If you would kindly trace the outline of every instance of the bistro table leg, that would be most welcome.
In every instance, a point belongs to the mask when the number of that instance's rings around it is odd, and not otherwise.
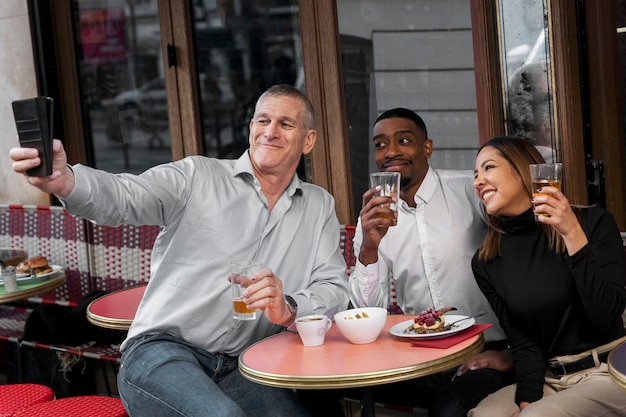
[[[361,415],[363,417],[375,417],[375,405],[373,395],[373,391],[371,386],[367,386],[362,388],[361,406],[362,410]]]

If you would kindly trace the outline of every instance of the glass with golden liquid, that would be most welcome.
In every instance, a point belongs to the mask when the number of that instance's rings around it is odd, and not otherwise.
[[[400,197],[400,182],[401,176],[399,172],[377,172],[373,173],[370,173],[370,185],[372,189],[378,186],[382,187],[381,188],[377,196],[395,196]],[[390,210],[396,214],[394,215],[385,213],[379,214],[375,217],[387,218],[395,222],[397,218],[397,203],[393,203],[389,205]]]
[[[250,284],[251,282],[250,276],[262,268],[262,263],[258,261],[241,260],[243,261],[231,261],[231,273],[230,277],[233,300],[233,318],[241,320],[256,320],[256,309],[252,310],[247,308],[247,307],[243,300],[243,293]]]
[[[547,194],[538,192],[537,190],[543,187],[548,186],[554,187],[561,190],[562,184],[562,172],[563,168],[562,163],[552,163],[550,164],[531,164],[530,168],[532,187],[532,195],[533,199],[538,196],[547,195]],[[539,215],[550,217],[550,215],[545,213],[535,213],[535,218]]]

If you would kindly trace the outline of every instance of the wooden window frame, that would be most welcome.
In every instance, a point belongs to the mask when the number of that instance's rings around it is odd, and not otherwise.
[[[337,215],[341,224],[356,224],[352,194],[348,137],[340,51],[337,9],[335,0],[299,0],[304,68],[307,94],[313,103],[316,111],[318,136],[316,144],[311,154],[311,160],[314,183],[323,187],[335,197]]]
[[[605,185],[607,209],[612,213],[622,231],[626,231],[626,174],[624,144],[624,123],[621,112],[617,38],[616,34],[618,7],[617,0],[603,2],[585,1],[585,14],[588,51],[587,70],[590,95],[589,96],[590,123],[592,142],[592,154],[594,158],[603,160],[605,171]],[[558,0],[559,4],[568,2]]]
[[[88,164],[88,153],[82,121],[76,116],[82,113],[80,94],[78,70],[76,64],[76,53],[72,21],[71,3],[50,0],[49,4],[54,34],[56,59],[59,69],[58,74],[59,90],[61,96],[55,105],[56,109],[60,108],[63,128],[63,140],[69,163],[77,163]]]

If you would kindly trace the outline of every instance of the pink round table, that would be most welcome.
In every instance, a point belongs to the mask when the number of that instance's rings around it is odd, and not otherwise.
[[[371,386],[407,380],[436,373],[450,369],[463,363],[481,351],[484,345],[484,338],[482,332],[448,348],[412,347],[412,339],[395,337],[389,333],[389,329],[395,324],[409,319],[413,316],[397,315],[390,315],[380,337],[373,343],[361,345],[351,344],[340,332],[335,324],[329,331],[324,344],[316,347],[304,347],[297,333],[291,332],[283,332],[260,341],[246,349],[239,357],[239,369],[244,377],[258,383],[275,387],[303,389],[326,389],[362,387],[362,417],[375,416],[374,400],[372,396]]]
[[[340,332],[335,324],[327,334],[325,344],[317,347],[304,347],[297,333],[284,332],[257,342],[242,353],[239,358],[239,365],[241,372],[246,378],[259,383],[277,387],[315,389],[361,387],[401,381],[432,374],[458,366],[481,351],[484,344],[484,339],[481,333],[446,349],[411,346],[412,339],[395,337],[389,333],[389,329],[395,324],[412,318],[404,315],[390,315],[378,340],[370,344],[358,345],[351,344]]]
[[[138,307],[145,291],[146,285],[142,285],[121,290],[105,295],[97,299],[90,303],[87,309],[87,317],[90,322],[96,325],[107,328],[123,330],[128,330],[133,320]]]

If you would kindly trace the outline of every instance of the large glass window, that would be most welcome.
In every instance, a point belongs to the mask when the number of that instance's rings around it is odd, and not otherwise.
[[[167,99],[164,85],[157,0],[145,1],[101,0],[77,0],[72,3],[82,106],[85,110],[84,123],[91,165],[112,172],[141,172],[154,165],[171,160]]]
[[[554,135],[553,101],[548,33],[548,12],[545,0],[500,0],[499,5],[499,14],[501,50],[503,58],[502,68],[503,78],[506,82],[505,94],[507,106],[506,117],[508,134],[527,139],[537,147],[547,161],[556,161],[557,146]]]
[[[224,158],[238,158],[248,146],[248,127],[257,97],[268,87],[275,84],[289,84],[304,90],[304,84],[299,22],[298,0],[254,0],[238,1],[198,0],[193,3],[197,71],[199,79],[204,145],[206,155]]]
[[[381,113],[394,107],[404,107],[415,111],[424,119],[435,150],[429,164],[436,168],[473,169],[476,151],[479,146],[470,6],[467,0],[426,0],[366,2],[355,0],[342,0],[337,2],[349,136],[354,208],[358,215],[362,202],[362,194],[368,188],[368,171],[375,171],[371,135],[374,120]]]

